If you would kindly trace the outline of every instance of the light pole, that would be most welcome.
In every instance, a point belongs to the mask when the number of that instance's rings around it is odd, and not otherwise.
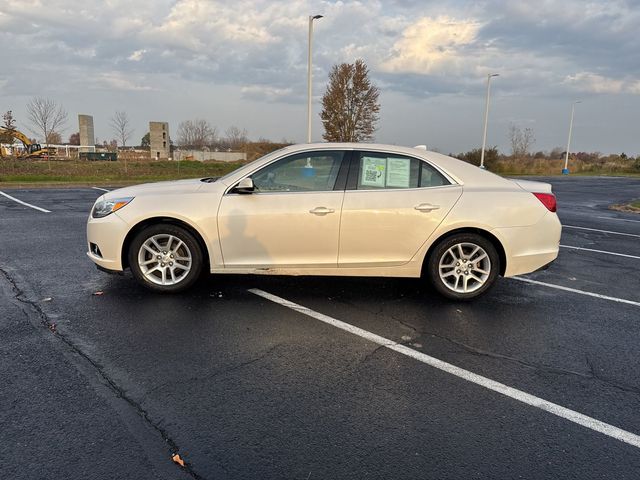
[[[578,100],[573,102],[571,112],[569,130],[567,148],[565,154],[565,162],[564,167],[562,170],[562,175],[569,175],[568,163],[569,153],[571,141],[572,133],[572,129],[575,109],[575,105],[582,102]]]
[[[313,24],[313,20],[323,18],[323,15],[308,16],[308,70],[307,79],[308,99],[307,138],[307,142],[311,144],[311,132],[312,110],[312,44]]]
[[[480,168],[485,170],[484,161],[485,152],[488,118],[489,111],[490,93],[490,88],[491,78],[499,76],[499,74],[495,73],[491,74],[491,73],[487,75],[487,80],[486,103],[484,121],[483,140],[482,144],[481,155]]]

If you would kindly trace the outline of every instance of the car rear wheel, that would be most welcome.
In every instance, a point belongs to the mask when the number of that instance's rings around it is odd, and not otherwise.
[[[446,238],[436,245],[428,261],[428,273],[430,282],[439,293],[448,298],[456,300],[469,300],[475,298],[484,293],[493,286],[500,270],[500,260],[495,247],[489,240],[477,234],[469,233],[460,233]]]
[[[147,227],[137,234],[131,243],[128,254],[129,264],[134,277],[139,283],[152,290],[164,293],[175,293],[188,289],[198,278],[202,270],[203,258],[202,250],[197,240],[186,230],[178,226],[169,224],[157,224]]]

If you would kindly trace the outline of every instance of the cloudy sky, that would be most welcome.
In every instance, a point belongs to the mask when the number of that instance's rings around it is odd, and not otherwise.
[[[535,130],[535,149],[546,150],[566,144],[571,103],[576,99],[584,101],[576,107],[573,148],[577,150],[640,154],[640,0],[606,0],[594,2],[583,0],[436,1],[391,0],[387,1],[131,0],[0,0],[0,111],[13,110],[20,128],[27,129],[25,105],[34,96],[49,97],[64,105],[70,114],[64,137],[77,130],[77,113],[92,114],[99,140],[114,138],[108,121],[116,110],[125,110],[133,121],[135,144],[148,131],[148,120],[168,121],[174,133],[180,120],[206,118],[222,132],[231,124],[247,129],[250,137],[303,142],[306,135],[306,73],[307,15],[324,14],[316,24],[314,38],[314,140],[320,140],[319,99],[324,91],[328,72],[333,64],[362,58],[369,65],[373,79],[381,91],[381,118],[376,141],[405,145],[426,144],[445,153],[463,151],[480,146],[487,72],[500,73],[493,81],[488,143],[508,151],[507,129],[511,123]]]

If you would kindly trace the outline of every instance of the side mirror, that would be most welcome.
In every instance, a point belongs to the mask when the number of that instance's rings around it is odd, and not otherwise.
[[[246,177],[239,182],[234,189],[234,193],[245,194],[250,194],[255,191],[255,187],[252,178]]]

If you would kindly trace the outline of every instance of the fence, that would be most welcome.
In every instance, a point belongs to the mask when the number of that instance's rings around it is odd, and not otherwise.
[[[188,160],[203,161],[208,161],[210,160],[224,162],[231,162],[246,161],[247,157],[246,153],[242,152],[215,151],[187,150],[182,150],[176,149],[172,154],[173,160],[182,161]]]

